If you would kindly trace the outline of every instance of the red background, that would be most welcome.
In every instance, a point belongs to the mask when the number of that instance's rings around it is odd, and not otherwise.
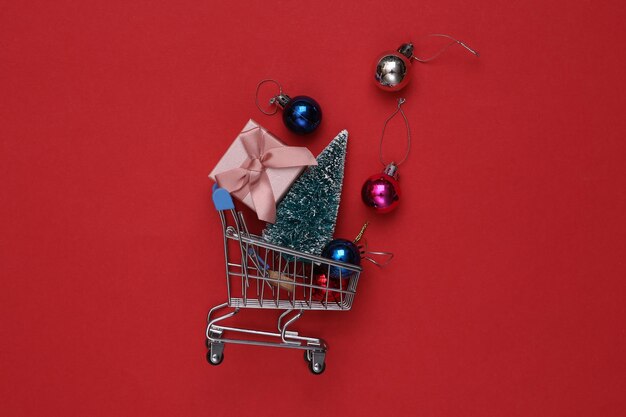
[[[448,1],[346,2],[321,0],[313,2],[106,1],[4,2],[0,3],[0,172],[1,176],[0,409],[5,416],[61,415],[65,416],[348,415],[485,416],[622,416],[626,413],[625,306],[625,105],[623,1]],[[224,364],[214,369],[205,362],[204,330],[207,308],[226,299],[219,221],[210,204],[208,172],[250,116],[292,145],[306,145],[316,154],[344,127],[351,133],[337,236],[353,237],[366,217],[372,221],[367,240],[373,249],[394,251],[397,259],[383,271],[366,264],[353,310],[345,313],[306,313],[299,328],[326,338],[331,346],[325,375],[309,376],[299,352],[227,345]],[[359,189],[365,177],[380,169],[376,149],[383,121],[393,110],[397,96],[381,93],[371,83],[373,58],[384,50],[432,32],[456,35],[483,53],[479,60],[456,47],[433,64],[413,66],[414,80],[404,93],[415,140],[410,157],[400,170],[404,198],[398,211],[388,216],[373,216],[360,202]],[[255,83],[266,77],[279,79],[288,94],[309,94],[321,102],[326,116],[319,132],[305,139],[287,133],[279,117],[263,116],[254,106]],[[388,153],[401,151],[404,141],[401,121],[395,120],[387,136]],[[277,313],[243,311],[240,323],[271,323]]]

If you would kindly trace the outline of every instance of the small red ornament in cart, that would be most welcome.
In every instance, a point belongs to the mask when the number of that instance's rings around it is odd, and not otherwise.
[[[398,166],[407,160],[411,146],[410,126],[407,118],[401,107],[405,100],[404,98],[399,98],[397,108],[385,121],[381,135],[379,150],[379,159],[384,168],[382,172],[371,176],[364,182],[361,192],[362,199],[365,204],[379,213],[387,213],[392,211],[398,206],[401,195],[401,191],[398,179]],[[386,129],[388,122],[399,112],[402,116],[405,123],[407,134],[407,145],[404,157],[397,162],[393,161],[386,163],[383,154],[383,143]]]
[[[437,58],[450,47],[456,44],[461,46],[471,53],[478,57],[479,53],[463,42],[444,34],[432,34],[428,37],[441,37],[450,39],[451,41],[434,55],[428,58],[421,58],[414,55],[414,47],[412,43],[407,43],[403,44],[395,51],[388,51],[383,53],[377,58],[376,63],[374,82],[381,89],[387,91],[397,91],[405,87],[409,82],[411,78],[411,61],[414,60],[424,64]]]

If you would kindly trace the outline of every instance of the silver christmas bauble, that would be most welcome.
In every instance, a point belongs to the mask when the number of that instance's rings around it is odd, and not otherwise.
[[[389,51],[384,53],[379,56],[376,62],[375,81],[377,86],[384,90],[391,91],[396,91],[401,89],[407,85],[410,79],[411,58],[413,49],[411,44],[405,44],[400,47],[398,51]]]

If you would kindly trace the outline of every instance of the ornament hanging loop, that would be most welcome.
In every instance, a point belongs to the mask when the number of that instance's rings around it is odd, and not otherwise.
[[[379,267],[383,267],[387,265],[393,260],[394,254],[390,252],[369,251],[364,253],[364,254],[369,256],[365,256],[362,258],[368,261]],[[380,262],[371,257],[370,255],[383,257]]]
[[[426,63],[434,60],[444,53],[447,49],[456,44],[461,46],[468,51],[477,57],[480,56],[479,52],[475,50],[463,42],[452,37],[452,36],[444,34],[430,34],[426,37],[443,37],[451,40],[451,42],[446,45],[433,55],[428,58],[420,58],[412,54],[412,45],[408,44],[411,46],[411,54],[410,58],[422,63]]]
[[[383,267],[389,264],[392,260],[394,256],[393,252],[373,251],[368,251],[367,240],[364,240],[362,244],[358,245],[359,250],[362,258],[363,259],[368,261],[379,267]],[[373,256],[378,257],[379,261],[372,257]]]
[[[379,148],[379,159],[383,166],[393,165],[396,167],[405,162],[408,157],[410,151],[411,145],[411,139],[410,128],[408,120],[405,114],[402,109],[402,105],[406,102],[406,98],[399,98],[396,110],[385,120],[382,131],[381,136]],[[407,144],[405,154],[403,158],[397,162],[385,163],[383,155],[383,144],[385,135],[385,131],[388,124],[396,115],[398,112],[402,115],[406,127],[407,137]]]
[[[267,115],[274,115],[278,110],[278,106],[273,106],[279,101],[282,96],[284,96],[283,92],[282,87],[276,80],[272,79],[265,79],[260,81],[257,85],[255,95],[255,103],[258,109],[263,113]],[[273,111],[267,111],[260,106],[259,101],[259,93],[261,86],[266,83],[273,83],[277,86],[279,90],[278,94],[269,99],[269,104],[273,107]]]

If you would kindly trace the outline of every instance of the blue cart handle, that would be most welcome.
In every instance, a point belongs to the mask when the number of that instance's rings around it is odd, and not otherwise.
[[[232,198],[227,190],[221,188],[215,183],[212,188],[212,197],[215,208],[219,211],[230,210],[234,209],[234,204]]]

